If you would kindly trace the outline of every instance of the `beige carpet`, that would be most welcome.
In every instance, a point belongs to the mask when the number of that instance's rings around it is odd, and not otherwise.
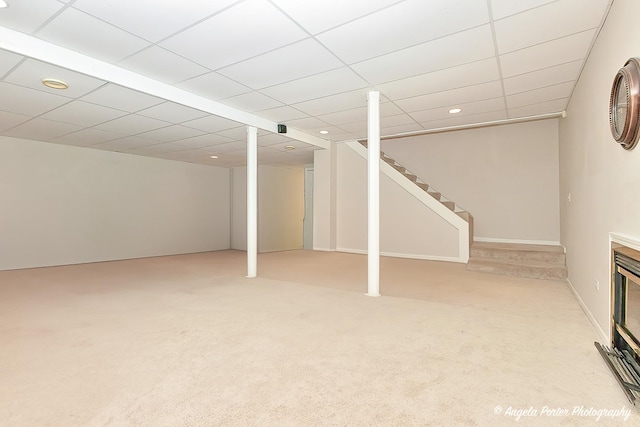
[[[501,277],[467,271],[464,265],[386,258],[381,261],[381,298],[366,297],[366,256],[304,251],[260,254],[258,279],[245,279],[245,253],[232,251],[26,270],[0,272],[0,426],[211,426],[226,425],[307,426],[317,425],[528,426],[640,425],[637,410],[613,417],[601,412],[631,408],[593,345],[596,334],[565,283]],[[556,417],[542,412],[556,410]]]

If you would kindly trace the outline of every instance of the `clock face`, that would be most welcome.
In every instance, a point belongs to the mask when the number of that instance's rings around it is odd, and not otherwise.
[[[629,94],[628,85],[626,79],[621,78],[617,88],[617,91],[615,95],[615,109],[613,112],[614,117],[613,117],[615,129],[618,134],[622,134],[625,126],[628,108],[628,92]]]

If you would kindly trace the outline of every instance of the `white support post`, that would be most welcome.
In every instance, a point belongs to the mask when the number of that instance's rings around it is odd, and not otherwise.
[[[255,278],[257,275],[257,206],[258,202],[257,191],[257,128],[249,126],[247,128],[247,261],[248,269],[247,278]]]
[[[367,141],[368,149],[368,290],[367,295],[374,297],[380,296],[379,289],[379,278],[380,250],[379,245],[380,199],[379,195],[380,183],[380,94],[376,91],[372,91],[368,93],[368,137]]]

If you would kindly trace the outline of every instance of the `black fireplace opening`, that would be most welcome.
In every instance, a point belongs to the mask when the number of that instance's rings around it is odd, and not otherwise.
[[[640,252],[624,246],[620,246],[612,249],[612,281],[611,285],[612,297],[611,347],[606,347],[596,342],[595,345],[609,367],[631,403],[635,405],[640,395]]]

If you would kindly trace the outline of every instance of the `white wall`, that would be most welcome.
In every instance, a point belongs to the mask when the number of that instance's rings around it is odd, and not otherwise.
[[[336,144],[332,144],[330,149],[326,150],[314,150],[314,190],[313,195],[314,199],[313,208],[313,242],[314,250],[332,251],[336,249],[336,243],[337,201],[336,203],[337,192],[336,188],[337,182],[337,148]]]
[[[304,192],[304,167],[289,167],[269,165],[258,165],[258,252],[267,252],[299,249],[303,248]],[[233,191],[232,204],[233,208],[232,249],[246,250],[246,167],[233,168]]]
[[[247,194],[246,190],[247,180],[247,171],[246,167],[239,167],[231,169],[232,177],[231,204],[232,208],[231,231],[231,249],[246,251],[247,247]]]
[[[429,209],[385,175],[381,173],[380,182],[380,250],[382,254],[415,258],[438,259],[455,259],[458,255],[458,233],[456,229]],[[337,175],[337,251],[365,252],[367,248],[367,165],[366,160],[344,144],[338,144]]]
[[[617,232],[640,239],[640,148],[626,152],[615,142],[609,130],[608,109],[610,88],[618,69],[631,57],[640,56],[640,33],[628,25],[640,14],[640,2],[633,0],[616,0],[584,68],[567,110],[567,118],[560,121],[560,158],[561,240],[567,249],[567,259],[570,281],[585,305],[602,330],[608,333],[609,325],[609,266],[610,260],[608,232]],[[600,289],[596,290],[595,281],[600,282]],[[566,197],[571,193],[571,203]]]
[[[474,237],[479,240],[499,240],[549,243],[560,242],[558,193],[559,171],[557,119],[547,120],[442,133],[383,141],[381,149],[391,157],[473,215],[474,219]]]
[[[230,247],[229,171],[225,169],[83,148],[4,137],[0,137],[0,270],[101,261],[226,249]]]

